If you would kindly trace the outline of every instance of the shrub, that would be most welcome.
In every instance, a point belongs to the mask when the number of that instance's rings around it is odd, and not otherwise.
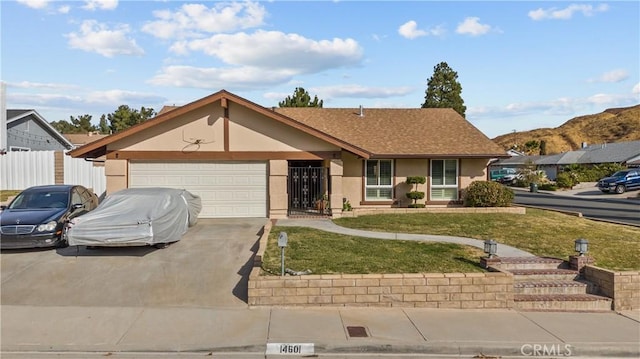
[[[514,193],[511,189],[496,182],[482,181],[473,181],[467,188],[464,193],[464,205],[467,207],[507,207],[512,205],[514,197]]]
[[[579,183],[575,177],[569,172],[562,172],[557,175],[556,179],[556,183],[557,187],[562,188],[571,188],[577,184]]]
[[[557,186],[555,184],[546,182],[548,183],[543,183],[538,186],[539,189],[542,190],[551,191],[555,191],[557,190]]]
[[[406,193],[406,197],[412,200],[414,202],[408,206],[411,208],[422,208],[426,206],[423,204],[421,205],[417,203],[417,200],[423,199],[425,197],[425,193],[417,190],[417,185],[426,183],[426,177],[422,176],[409,176],[406,180],[407,184],[414,186],[414,190]]]

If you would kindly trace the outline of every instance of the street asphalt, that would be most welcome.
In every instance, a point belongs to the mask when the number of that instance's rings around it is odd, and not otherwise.
[[[0,355],[3,359],[44,358],[179,358],[209,357],[218,358],[291,358],[312,356],[330,358],[514,358],[531,357],[554,358],[640,358],[640,311],[613,312],[525,312],[513,310],[462,310],[407,308],[320,307],[312,308],[286,307],[210,306],[148,305],[103,305],[94,306],[3,303],[0,307]],[[369,233],[341,228],[329,221],[279,220],[278,225],[308,225],[328,231],[388,239],[433,240],[481,246],[481,241],[465,238],[441,236],[422,236],[391,233]],[[500,256],[529,255],[514,248],[499,245]],[[304,351],[303,353],[283,354],[279,350]],[[360,329],[364,337],[354,336],[353,328]]]

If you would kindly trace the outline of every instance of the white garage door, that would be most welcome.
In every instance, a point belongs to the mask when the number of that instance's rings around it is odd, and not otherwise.
[[[267,184],[266,162],[204,162],[200,161],[178,162],[149,162],[131,161],[129,169],[129,187],[168,187],[185,189],[201,197],[203,208],[198,218],[243,217],[266,217],[267,197]]]

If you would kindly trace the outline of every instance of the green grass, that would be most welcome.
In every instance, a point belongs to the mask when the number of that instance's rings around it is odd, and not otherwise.
[[[285,266],[296,271],[311,270],[313,274],[325,274],[344,273],[357,274],[380,273],[460,272],[480,272],[484,270],[479,267],[479,257],[484,254],[478,249],[449,243],[425,243],[409,241],[397,241],[365,238],[335,234],[309,228],[297,227],[280,227],[274,226],[271,231],[263,260],[263,268],[274,274],[281,273],[280,249],[277,245],[278,234],[282,231],[288,232],[288,246],[285,251]]]
[[[336,219],[335,223],[345,227],[376,231],[458,236],[479,239],[491,239],[532,253],[539,256],[547,256],[565,259],[574,253],[574,240],[582,237],[589,241],[589,255],[594,257],[596,265],[613,270],[640,270],[640,228],[595,221],[554,212],[528,208],[526,215],[502,214],[458,214],[446,213],[394,214],[374,215]]]
[[[0,202],[8,201],[7,200],[8,198],[12,196],[14,196],[20,193],[22,191],[20,190],[0,190]]]

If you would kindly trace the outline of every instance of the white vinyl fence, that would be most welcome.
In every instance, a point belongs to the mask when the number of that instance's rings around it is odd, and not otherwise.
[[[25,189],[31,186],[55,184],[55,164],[54,151],[30,151],[28,152],[8,152],[4,155],[0,155],[0,190],[20,190]],[[64,184],[78,184],[92,189],[99,197],[106,189],[106,180],[104,166],[94,166],[92,162],[85,161],[84,159],[76,159],[64,154]]]

